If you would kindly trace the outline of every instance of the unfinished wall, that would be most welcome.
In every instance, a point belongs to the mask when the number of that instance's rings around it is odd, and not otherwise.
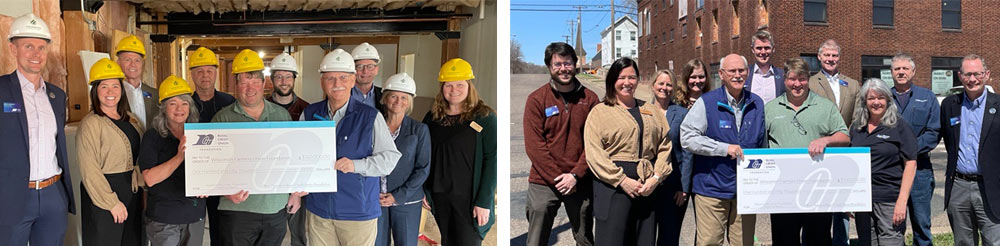
[[[49,28],[52,35],[52,41],[48,47],[48,56],[45,69],[42,72],[43,78],[48,82],[65,89],[67,72],[65,64],[65,52],[63,48],[63,31],[64,27],[58,0],[33,0],[29,1],[20,1],[4,2],[4,8],[24,9],[31,7],[33,13],[37,16],[45,21]],[[16,61],[10,53],[8,36],[10,32],[10,25],[17,16],[0,15],[0,37],[2,37],[0,52],[0,73],[7,74],[16,70]],[[31,6],[24,6],[29,3]]]
[[[467,19],[462,22],[461,38],[459,52],[459,56],[468,61],[472,65],[476,78],[473,82],[481,97],[486,103],[495,109],[497,105],[497,1],[485,1],[485,4],[477,8],[473,8],[463,7],[463,11],[474,14],[472,18]]]

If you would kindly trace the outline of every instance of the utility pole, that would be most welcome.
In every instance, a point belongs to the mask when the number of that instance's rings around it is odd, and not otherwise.
[[[567,35],[563,35],[561,36],[565,38],[565,42],[568,44],[570,41],[570,37],[572,36]]]
[[[617,53],[615,47],[615,42],[616,34],[615,25],[616,21],[615,16],[615,1],[611,0],[611,19],[610,17],[611,21],[610,31],[609,35],[613,35],[608,39],[612,40],[610,42],[610,48],[609,50],[611,54],[610,55],[612,61],[616,60],[617,58]]]

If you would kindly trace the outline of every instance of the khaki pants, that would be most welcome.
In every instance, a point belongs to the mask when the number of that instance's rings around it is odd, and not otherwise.
[[[696,241],[696,245],[701,246],[709,246],[722,245],[728,234],[729,245],[753,245],[754,241],[755,215],[737,215],[737,205],[735,199],[719,199],[695,194],[694,199],[696,226],[697,224]]]
[[[377,234],[377,219],[373,219],[365,221],[354,221],[325,219],[305,210],[307,218],[306,218],[307,238],[309,245],[324,246],[369,246],[374,245]]]

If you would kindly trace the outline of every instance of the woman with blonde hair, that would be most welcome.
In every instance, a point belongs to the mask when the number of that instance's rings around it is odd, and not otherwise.
[[[657,72],[652,86],[654,97],[654,103],[664,114],[669,125],[668,136],[672,144],[672,151],[670,155],[670,161],[675,169],[662,183],[653,195],[657,205],[654,209],[656,213],[657,235],[657,245],[678,245],[681,227],[686,210],[688,198],[686,194],[689,190],[691,161],[692,155],[681,148],[679,137],[679,126],[687,112],[687,107],[679,105],[676,101],[676,93],[682,85],[687,84],[676,78],[672,71],[664,69]],[[703,88],[698,87],[698,92]],[[689,98],[686,94],[683,98]]]
[[[440,90],[434,101],[431,111],[422,120],[428,127],[431,139],[431,163],[430,174],[423,188],[430,193],[425,199],[424,206],[431,210],[441,231],[442,245],[481,245],[483,239],[495,220],[494,203],[496,191],[497,161],[497,136],[496,113],[480,99],[476,88],[470,81],[475,78],[470,64],[460,58],[455,58],[442,65],[439,75]]]

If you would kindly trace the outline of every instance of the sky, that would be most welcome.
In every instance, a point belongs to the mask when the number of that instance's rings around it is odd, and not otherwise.
[[[510,25],[511,38],[521,44],[521,49],[525,61],[536,64],[544,65],[544,50],[547,45],[553,42],[566,42],[564,35],[570,36],[570,25],[567,21],[572,21],[573,32],[575,32],[578,13],[572,5],[581,5],[585,6],[581,19],[584,47],[589,61],[597,52],[597,46],[600,42],[601,32],[611,24],[610,13],[610,0],[576,0],[572,1],[564,0],[559,1],[553,0],[532,1],[524,0],[511,0]],[[631,18],[635,18],[635,11],[621,8],[625,0],[616,0],[615,18],[621,18],[625,11],[632,11]],[[543,10],[558,10],[556,11],[524,11],[518,9]],[[569,45],[575,45],[575,36],[570,38]]]

